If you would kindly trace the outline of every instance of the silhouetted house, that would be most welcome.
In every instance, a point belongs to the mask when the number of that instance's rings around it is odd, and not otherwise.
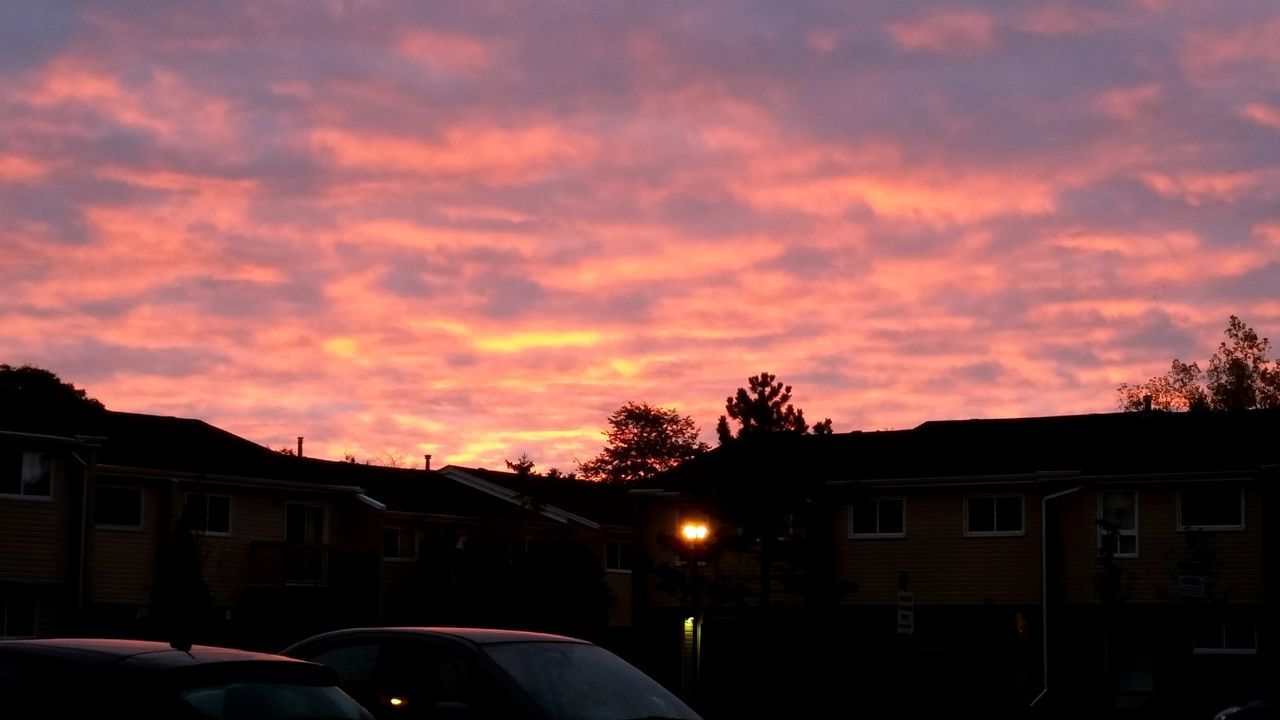
[[[623,487],[571,479],[463,467],[450,465],[441,469],[441,474],[466,487],[533,513],[544,520],[539,527],[526,527],[522,540],[525,546],[552,538],[573,537],[589,549],[594,560],[604,572],[603,579],[612,599],[608,608],[607,625],[616,629],[632,625],[635,596],[632,581],[633,530],[636,520],[633,502]]]
[[[1266,640],[1276,602],[1275,487],[1280,460],[1280,412],[1242,413],[1132,413],[996,420],[929,422],[911,430],[816,436],[775,436],[720,448],[632,491],[652,505],[646,538],[656,538],[686,514],[711,515],[720,537],[700,572],[720,596],[703,593],[707,619],[703,665],[704,682],[740,682],[772,657],[809,658],[815,646],[843,648],[837,659],[796,673],[800,678],[834,673],[914,698],[911,688],[930,687],[929,697],[979,704],[1025,704],[1044,692],[1044,639],[1048,637],[1047,702],[1108,704],[1206,697],[1205,687],[1228,696],[1258,687],[1278,669]],[[681,545],[655,541],[647,548],[659,564],[678,560]],[[652,593],[668,605],[683,612],[680,593]],[[744,662],[754,647],[767,655]]]
[[[540,478],[523,480],[520,490],[504,490],[498,482],[521,480],[508,474],[451,467],[448,474],[287,456],[197,420],[105,411],[66,425],[61,436],[0,429],[0,636],[86,632],[123,635],[194,635],[206,639],[274,649],[304,633],[345,625],[369,625],[391,620],[429,624],[536,624],[543,619],[512,612],[520,603],[522,556],[554,539],[575,541],[582,549],[583,571],[557,584],[567,592],[580,575],[605,575],[609,544],[625,536],[615,491],[579,483],[568,489]],[[587,631],[610,622],[625,624],[630,590],[610,581],[623,595],[611,603],[604,579],[597,578],[593,591],[596,604],[553,628]],[[604,519],[599,522],[556,506],[561,498]],[[0,427],[21,427],[23,419],[5,416]]]

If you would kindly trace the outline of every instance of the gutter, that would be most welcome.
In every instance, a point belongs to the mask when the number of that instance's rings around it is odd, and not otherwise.
[[[1047,694],[1049,690],[1048,617],[1048,578],[1047,555],[1047,536],[1048,522],[1047,507],[1048,501],[1082,490],[1082,485],[1070,489],[1047,495],[1042,498],[1041,524],[1042,544],[1041,572],[1042,578],[1042,690],[1032,701],[1029,707],[1035,707]]]
[[[341,494],[362,494],[366,491],[359,486],[329,484],[313,482],[187,472],[113,465],[99,464],[97,467],[100,473],[111,475],[125,475],[133,477],[149,478],[183,482],[191,481],[206,482],[229,485],[307,490],[315,492]]]

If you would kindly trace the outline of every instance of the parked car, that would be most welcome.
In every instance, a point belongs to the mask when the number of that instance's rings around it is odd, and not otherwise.
[[[1280,717],[1280,705],[1272,698],[1261,698],[1244,702],[1229,707],[1217,713],[1214,720],[1270,720]]]
[[[580,639],[548,634],[502,630],[458,628],[372,628],[335,631],[313,637],[285,649],[285,655],[325,664],[337,672],[340,686],[382,720],[416,720],[420,718],[535,718],[545,720],[635,720],[643,718],[670,718],[674,720],[700,720],[697,714],[660,684],[608,650]]]
[[[324,666],[274,655],[214,647],[112,639],[39,639],[0,641],[0,716],[18,718],[118,717],[135,719],[194,720],[370,720],[370,715],[336,685],[336,675]]]

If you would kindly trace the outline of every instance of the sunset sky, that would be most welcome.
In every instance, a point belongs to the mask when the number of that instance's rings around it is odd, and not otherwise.
[[[1016,2],[376,2],[4,2],[0,13],[0,363],[45,366],[115,409],[199,418],[274,448],[306,435],[308,456],[450,463],[495,467],[526,452],[541,469],[570,469],[599,452],[606,416],[628,400],[672,407],[694,418],[710,443],[726,397],[762,369],[791,384],[810,421],[831,417],[836,432],[911,427],[928,420],[1112,411],[1116,384],[1163,373],[1172,357],[1205,361],[1233,313],[1273,340],[1280,329],[1280,3],[1186,1]]]

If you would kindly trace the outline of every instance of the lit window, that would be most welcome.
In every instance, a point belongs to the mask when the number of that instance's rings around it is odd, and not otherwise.
[[[1023,497],[1018,495],[1008,496],[981,496],[967,497],[965,501],[965,534],[977,536],[1020,535],[1024,533]]]
[[[1099,494],[1099,551],[1105,553],[1109,553],[1116,557],[1138,557],[1138,516],[1137,493],[1130,491],[1108,491]]]
[[[901,498],[861,498],[849,506],[849,537],[854,538],[883,537],[905,537],[905,500]]]
[[[1195,529],[1208,530],[1238,530],[1244,528],[1244,491],[1238,487],[1197,487],[1183,489],[1178,492],[1178,529],[1183,530]]]
[[[59,464],[58,460],[52,453],[29,452],[8,449],[0,451],[0,494],[24,497],[48,499],[52,496],[53,477]]]

